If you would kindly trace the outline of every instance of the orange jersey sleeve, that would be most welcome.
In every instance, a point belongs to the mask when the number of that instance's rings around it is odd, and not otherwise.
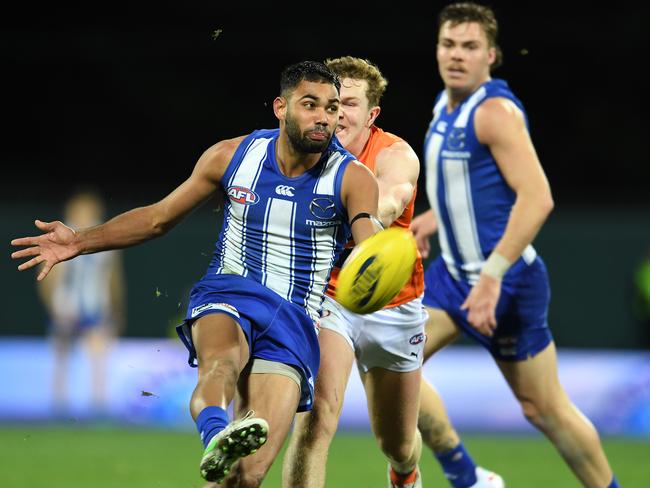
[[[380,151],[403,139],[393,134],[384,131],[376,126],[371,126],[371,135],[358,159],[362,163],[375,173],[376,158]],[[399,293],[385,308],[390,308],[398,306],[413,300],[421,295],[424,290],[424,275],[422,259],[418,251],[418,254],[413,273],[410,279]],[[392,223],[390,227],[400,227],[408,229],[412,220],[414,212],[414,206],[417,189],[414,189],[413,194],[410,201],[399,218]],[[327,295],[334,296],[335,294],[337,280],[340,268],[335,267],[332,271],[327,291]],[[350,240],[345,249],[354,247],[354,242]]]

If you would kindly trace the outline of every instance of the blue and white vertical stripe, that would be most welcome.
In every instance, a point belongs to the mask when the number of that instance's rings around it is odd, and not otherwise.
[[[284,298],[304,308],[314,319],[318,318],[324,293],[333,263],[342,250],[348,236],[347,216],[340,199],[340,189],[345,166],[355,158],[346,151],[334,140],[323,159],[312,169],[295,178],[288,178],[281,173],[275,158],[275,145],[278,130],[257,131],[242,142],[224,176],[227,204],[225,208],[224,223],[209,272],[238,274],[252,279],[266,286]],[[234,189],[235,195],[248,195],[249,200],[229,198],[229,189]],[[314,200],[326,209],[315,213]]]
[[[473,119],[476,108],[489,97],[513,95],[502,80],[492,80],[482,86],[449,113],[447,109],[448,97],[443,91],[434,105],[433,118],[428,130],[425,145],[427,185],[427,194],[438,221],[438,233],[442,256],[451,275],[457,280],[465,280],[472,284],[476,283],[485,260],[503,234],[515,196],[503,178],[497,165],[488,148],[479,143],[474,132]],[[532,246],[528,246],[522,257],[528,263],[535,259],[536,254]]]

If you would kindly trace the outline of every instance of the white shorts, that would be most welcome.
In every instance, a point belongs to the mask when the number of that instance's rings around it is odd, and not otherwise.
[[[408,372],[416,370],[422,366],[425,338],[425,326],[428,316],[422,304],[422,296],[397,307],[383,309],[370,314],[361,315],[350,312],[329,296],[325,296],[319,328],[332,330],[344,337],[355,353],[358,369],[364,373],[375,366],[395,372]]]

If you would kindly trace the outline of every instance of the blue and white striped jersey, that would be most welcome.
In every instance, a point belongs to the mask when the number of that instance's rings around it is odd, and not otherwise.
[[[234,154],[221,182],[225,195],[224,221],[208,273],[235,274],[250,278],[269,288],[287,300],[304,308],[314,320],[318,319],[325,290],[332,267],[350,235],[347,213],[340,198],[344,170],[355,157],[341,147],[335,136],[319,162],[310,170],[295,178],[286,177],[281,172],[276,161],[275,150],[279,129],[255,131],[244,139]]]
[[[512,100],[525,113],[522,103],[515,97],[504,80],[492,79],[482,85],[449,114],[447,110],[448,97],[444,90],[437,96],[433,111],[433,118],[426,135],[424,150],[426,163],[427,195],[437,218],[439,242],[443,259],[450,274],[457,280],[463,280],[475,285],[485,260],[503,235],[516,196],[503,177],[488,147],[478,141],[475,133],[473,120],[476,109],[487,99],[493,97],[502,97]],[[537,256],[534,248],[529,245],[520,258],[529,265]],[[508,274],[516,273],[519,266],[515,263]]]

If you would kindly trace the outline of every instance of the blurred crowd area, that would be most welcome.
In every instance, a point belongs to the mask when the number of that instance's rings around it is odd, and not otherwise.
[[[549,268],[552,290],[549,320],[558,347],[643,349],[650,347],[650,297],[648,273],[650,256],[650,210],[642,207],[610,208],[584,208],[559,204],[533,244]],[[120,298],[104,296],[101,303],[120,303],[116,317],[118,334],[128,337],[175,337],[174,329],[186,312],[187,301],[192,284],[203,275],[212,256],[215,241],[222,224],[220,202],[212,199],[163,238],[120,252]],[[8,258],[0,261],[0,272],[9,279],[0,281],[0,293],[4,303],[0,309],[0,336],[45,336],[50,329],[47,306],[40,296],[34,271],[17,272],[15,262]],[[32,221],[37,217],[44,220],[63,219],[66,198],[54,204],[49,202],[27,202],[23,206],[0,204],[5,223],[0,232],[7,244],[13,237],[37,233]],[[106,215],[110,216],[134,206],[151,202],[135,198],[117,201],[106,197]],[[438,252],[434,238],[434,256]],[[115,273],[103,277],[109,281]]]

